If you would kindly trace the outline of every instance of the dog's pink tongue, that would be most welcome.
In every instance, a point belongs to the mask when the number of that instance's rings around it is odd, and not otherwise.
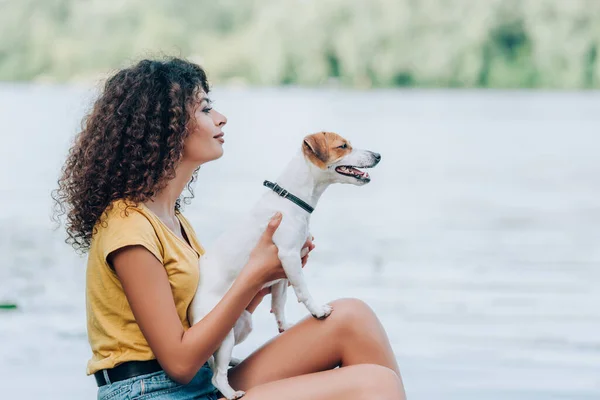
[[[365,175],[365,172],[359,170],[355,168],[352,168],[352,171],[358,175],[363,176]]]

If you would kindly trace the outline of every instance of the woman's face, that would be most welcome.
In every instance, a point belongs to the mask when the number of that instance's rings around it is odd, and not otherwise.
[[[222,128],[227,122],[227,118],[212,108],[208,97],[204,91],[200,91],[198,95],[200,102],[192,116],[192,121],[190,133],[186,139],[183,152],[183,161],[188,161],[198,165],[220,158],[223,154],[223,145],[224,141]]]

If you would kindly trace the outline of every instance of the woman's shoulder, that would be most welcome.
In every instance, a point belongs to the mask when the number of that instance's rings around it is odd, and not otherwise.
[[[120,199],[112,202],[108,205],[95,227],[95,231],[92,238],[92,246],[96,245],[102,252],[107,254],[115,249],[129,245],[140,244],[147,248],[160,259],[162,260],[163,247],[157,234],[154,222],[151,216],[141,203],[137,203],[127,200]]]

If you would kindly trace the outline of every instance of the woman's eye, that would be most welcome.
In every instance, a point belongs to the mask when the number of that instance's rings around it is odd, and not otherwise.
[[[210,106],[213,104],[213,101],[210,99],[207,98],[202,101],[206,103],[206,105],[202,110],[202,112],[207,114],[210,113],[211,109],[212,110],[214,109]]]
[[[346,143],[342,145],[337,148],[346,149],[347,148],[347,144]]]

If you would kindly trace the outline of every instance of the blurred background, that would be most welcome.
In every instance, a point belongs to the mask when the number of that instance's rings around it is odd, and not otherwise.
[[[225,157],[202,167],[193,200],[184,210],[206,248],[264,193],[263,179],[275,179],[307,133],[323,130],[337,131],[358,147],[380,152],[383,158],[369,185],[331,187],[318,205],[311,223],[317,246],[305,271],[314,296],[323,302],[340,297],[361,297],[378,313],[392,342],[410,399],[600,399],[600,249],[596,241],[600,234],[599,91],[600,2],[593,0],[329,0],[197,1],[135,0],[0,0],[0,379],[3,398],[85,399],[96,396],[95,380],[84,373],[90,354],[85,325],[85,258],[64,243],[64,228],[51,223],[51,193],[82,118],[97,96],[105,78],[145,57],[183,56],[204,66],[214,87],[215,108],[227,115]],[[242,358],[278,332],[265,304],[255,312],[255,331],[233,354]],[[298,320],[307,313],[293,301],[287,302],[291,320]]]

